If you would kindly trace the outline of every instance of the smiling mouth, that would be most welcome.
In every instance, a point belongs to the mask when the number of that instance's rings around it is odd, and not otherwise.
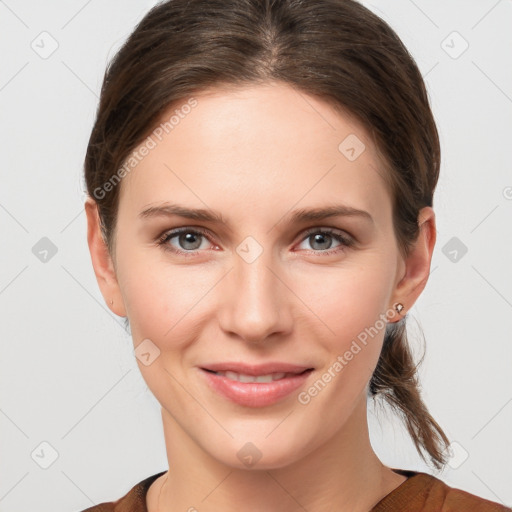
[[[299,373],[283,372],[276,372],[257,376],[244,374],[231,371],[215,371],[204,368],[202,369],[208,372],[220,376],[225,377],[230,380],[246,383],[268,383],[292,377],[296,377],[313,371],[313,368],[307,369]]]
[[[288,397],[305,385],[315,369],[282,363],[262,365],[258,368],[254,366],[232,363],[218,363],[216,368],[209,368],[199,367],[208,389],[230,401],[244,407],[258,408],[274,405]],[[284,372],[275,370],[289,370]]]

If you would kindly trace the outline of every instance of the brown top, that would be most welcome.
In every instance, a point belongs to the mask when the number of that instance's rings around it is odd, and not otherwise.
[[[512,512],[512,508],[481,498],[461,490],[452,488],[434,476],[421,472],[415,472],[406,470],[392,469],[397,473],[409,477],[404,482],[378,502],[369,512]],[[123,497],[114,502],[102,503],[84,510],[81,512],[147,512],[146,497],[150,485],[160,476],[166,472],[162,471],[138,483]]]

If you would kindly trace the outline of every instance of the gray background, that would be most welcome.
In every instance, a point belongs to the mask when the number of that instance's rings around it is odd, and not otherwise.
[[[152,3],[132,0],[46,1],[0,0],[0,68],[1,156],[0,221],[2,256],[0,268],[0,393],[0,511],[75,511],[124,495],[137,481],[167,468],[159,407],[139,374],[130,340],[119,319],[107,310],[96,284],[86,243],[82,165],[106,63]],[[437,216],[438,237],[428,286],[410,313],[410,330],[416,349],[422,348],[419,327],[425,333],[427,353],[421,372],[425,401],[453,442],[450,466],[437,476],[453,486],[512,506],[511,428],[512,422],[512,229],[512,115],[512,1],[376,0],[364,3],[392,25],[416,59],[425,78],[440,133],[442,148],[442,170],[434,205]],[[428,471],[395,417],[370,409],[371,435],[375,450],[388,466]]]

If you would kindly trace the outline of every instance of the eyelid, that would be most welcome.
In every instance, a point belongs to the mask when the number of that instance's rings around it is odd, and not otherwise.
[[[301,240],[302,241],[312,234],[320,232],[321,233],[325,233],[339,236],[344,238],[348,242],[355,242],[354,238],[346,232],[337,228],[332,227],[328,226],[314,226],[303,231],[304,234]]]
[[[183,233],[195,233],[203,235],[206,238],[213,244],[212,238],[213,238],[212,234],[206,229],[201,227],[191,226],[183,226],[167,230],[163,233],[157,237],[156,242],[160,244],[165,244],[169,240]],[[194,251],[181,251],[184,252],[188,252],[192,253]]]

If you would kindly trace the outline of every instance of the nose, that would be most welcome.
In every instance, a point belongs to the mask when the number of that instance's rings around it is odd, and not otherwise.
[[[264,251],[256,260],[249,263],[235,253],[233,268],[222,282],[222,286],[219,292],[222,297],[222,304],[219,313],[219,320],[221,328],[231,336],[235,335],[247,342],[261,342],[273,335],[283,336],[290,332],[293,324],[291,299],[294,295],[289,289],[285,280],[279,273],[276,265],[272,265],[270,256]]]

